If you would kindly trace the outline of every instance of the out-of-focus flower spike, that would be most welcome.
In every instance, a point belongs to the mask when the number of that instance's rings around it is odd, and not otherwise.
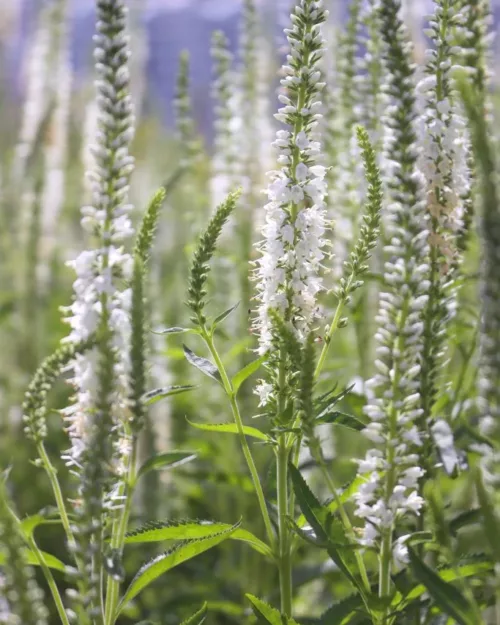
[[[419,465],[418,449],[422,446],[422,436],[414,422],[421,413],[419,387],[420,361],[423,337],[422,305],[427,299],[428,279],[428,230],[421,176],[417,168],[417,139],[414,126],[417,117],[414,90],[414,68],[411,61],[411,48],[401,16],[400,0],[381,0],[379,4],[381,35],[383,42],[383,58],[387,80],[384,89],[390,103],[383,121],[390,132],[386,138],[385,150],[386,184],[390,197],[386,230],[388,241],[384,251],[386,259],[384,276],[385,286],[379,296],[377,343],[376,375],[367,382],[371,398],[365,410],[370,422],[363,432],[375,445],[359,463],[359,473],[367,478],[357,494],[357,516],[365,520],[364,534],[361,543],[379,550],[381,596],[389,596],[391,573],[395,560],[400,561],[403,551],[395,536],[400,518],[419,513],[424,502],[418,493],[418,482],[424,471]]]

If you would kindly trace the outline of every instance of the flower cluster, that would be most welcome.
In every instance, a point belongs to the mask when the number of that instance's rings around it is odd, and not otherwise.
[[[123,248],[124,243],[133,233],[129,215],[132,206],[127,202],[130,175],[133,169],[133,159],[129,154],[129,145],[133,136],[133,118],[131,98],[129,94],[128,39],[125,33],[126,10],[120,0],[99,0],[98,5],[98,16],[95,54],[96,68],[99,78],[96,82],[98,110],[97,144],[91,149],[96,164],[88,175],[91,182],[93,204],[82,209],[82,227],[97,238],[97,249],[83,251],[75,260],[68,263],[76,272],[77,278],[74,284],[75,301],[67,310],[67,320],[72,330],[66,341],[76,343],[98,334],[109,334],[110,347],[114,355],[112,395],[108,400],[112,406],[113,420],[119,433],[122,424],[128,417],[129,390],[128,375],[130,368],[129,356],[131,291],[121,285],[132,277],[133,258]],[[66,456],[68,464],[78,466],[80,456],[87,443],[87,437],[100,392],[99,368],[100,348],[96,348],[74,360],[72,383],[76,392],[74,404],[63,411],[73,445]]]
[[[430,223],[430,245],[429,300],[424,313],[424,346],[422,360],[421,389],[421,405],[424,411],[423,420],[429,421],[437,392],[438,368],[443,358],[447,324],[456,311],[456,271],[460,262],[459,237],[464,227],[465,204],[471,189],[468,163],[469,157],[469,144],[466,122],[460,113],[453,88],[452,63],[455,24],[463,24],[464,16],[458,0],[437,0],[434,14],[429,21],[429,34],[434,47],[426,51],[427,61],[425,73],[417,88],[424,98],[424,112],[420,118],[421,151],[419,165],[425,181],[427,206]]]
[[[288,322],[292,324],[301,339],[305,338],[318,314],[316,295],[323,288],[319,272],[324,255],[326,222],[324,202],[326,191],[325,177],[326,169],[317,163],[321,153],[320,144],[312,134],[321,116],[318,112],[321,107],[319,95],[323,85],[318,67],[322,55],[323,39],[320,27],[327,17],[321,1],[302,0],[292,15],[293,27],[285,30],[291,50],[283,69],[284,77],[281,81],[285,91],[278,96],[284,105],[274,117],[290,128],[279,130],[274,145],[279,151],[278,162],[282,165],[281,170],[270,172],[271,182],[267,190],[269,202],[266,206],[266,220],[262,230],[264,238],[260,245],[261,256],[257,263],[255,274],[260,305],[255,325],[259,335],[261,354],[270,349],[272,342],[272,311],[276,310]]]
[[[399,560],[404,552],[403,543],[394,541],[393,536],[397,521],[409,513],[418,514],[424,502],[418,493],[418,481],[423,474],[417,451],[422,444],[422,436],[415,422],[421,416],[419,387],[420,361],[423,330],[422,311],[428,300],[428,230],[421,176],[417,168],[417,139],[414,128],[416,118],[414,88],[414,68],[410,61],[410,48],[400,14],[399,0],[383,0],[380,4],[381,27],[384,44],[383,58],[388,76],[385,90],[390,102],[384,121],[390,132],[386,138],[385,160],[391,169],[385,180],[391,196],[386,225],[388,243],[384,249],[386,257],[384,279],[386,287],[380,294],[380,305],[378,317],[376,375],[367,382],[372,397],[365,409],[370,421],[364,431],[365,436],[381,447],[369,451],[364,459],[359,462],[359,473],[367,477],[357,496],[357,515],[365,520],[363,545],[380,548],[385,567],[385,581],[388,575],[390,554]]]

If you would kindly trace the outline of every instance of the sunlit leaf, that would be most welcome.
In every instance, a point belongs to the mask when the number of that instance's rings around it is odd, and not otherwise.
[[[195,428],[206,431],[224,433],[235,434],[239,433],[237,425],[234,423],[209,424],[192,422],[187,418],[188,423]],[[263,432],[251,426],[243,426],[243,433],[247,436],[259,439],[267,442],[270,438]]]
[[[233,526],[229,524],[211,521],[189,520],[183,520],[181,521],[161,521],[148,523],[130,532],[126,535],[125,542],[127,544],[154,542],[160,542],[168,540],[192,540],[204,538],[220,534],[222,532],[231,530]],[[247,530],[238,528],[231,533],[230,538],[248,543],[250,546],[260,553],[267,556],[271,556],[271,549],[262,541]]]
[[[255,373],[266,360],[266,356],[262,356],[248,364],[237,373],[235,375],[232,380],[232,384],[235,394],[239,389],[242,383],[248,378]]]
[[[219,544],[228,538],[239,527],[240,523],[237,523],[221,533],[209,537],[194,541],[182,541],[166,552],[154,558],[144,565],[138,572],[132,581],[116,610],[115,617],[117,618],[126,605],[140,593],[145,588],[163,574],[177,566]]]

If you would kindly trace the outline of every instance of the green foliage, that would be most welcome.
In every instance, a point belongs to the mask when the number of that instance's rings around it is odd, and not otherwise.
[[[200,539],[195,541],[184,541],[179,543],[168,551],[154,558],[143,566],[137,573],[124,595],[117,609],[117,615],[121,612],[128,603],[157,578],[175,567],[223,542],[239,527],[238,523],[210,537]]]

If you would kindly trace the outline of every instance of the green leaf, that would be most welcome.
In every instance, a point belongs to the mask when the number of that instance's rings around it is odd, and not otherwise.
[[[362,422],[354,416],[338,411],[329,412],[331,411],[325,411],[316,418],[315,421],[320,424],[326,423],[346,427],[353,430],[360,431],[366,427],[366,424]]]
[[[219,534],[222,532],[229,531],[233,526],[229,524],[211,521],[189,520],[174,522],[170,521],[158,522],[150,522],[128,533],[125,538],[125,544],[157,542],[169,540],[193,540],[205,538]],[[253,548],[260,553],[269,557],[273,556],[269,546],[259,539],[250,532],[241,528],[239,528],[231,533],[230,538],[248,543]]]
[[[116,619],[126,605],[140,593],[145,588],[163,574],[177,566],[219,544],[231,536],[231,534],[239,528],[239,522],[229,529],[209,537],[194,541],[182,541],[166,552],[154,558],[144,565],[138,572],[132,581],[116,610],[115,617]]]
[[[40,550],[40,553],[44,559],[46,565],[50,568],[64,573],[66,571],[66,567],[64,563],[54,556],[46,552]],[[35,566],[40,565],[36,556],[34,552],[26,548],[25,553],[26,562],[30,565]],[[0,553],[0,566],[5,565],[6,558],[4,553]]]
[[[195,459],[196,457],[196,453],[189,451],[172,451],[155,455],[148,459],[140,468],[137,475],[137,479],[138,479],[147,473],[153,470],[167,470],[172,469],[187,463]]]
[[[500,543],[499,539],[500,533],[500,521],[497,515],[489,494],[484,484],[481,472],[477,469],[475,477],[476,490],[484,523],[483,527],[495,561],[500,564]]]
[[[314,531],[318,539],[322,542],[326,544],[326,551],[345,576],[359,589],[359,584],[350,571],[345,562],[340,551],[331,541],[325,526],[329,519],[330,515],[328,509],[321,505],[307,485],[300,472],[294,465],[290,463],[289,469],[295,494],[302,512]]]
[[[172,327],[163,330],[157,331],[153,331],[154,334],[163,335],[170,334],[191,333],[196,333],[197,331],[193,329],[178,327]]]
[[[20,523],[20,528],[23,533],[28,539],[32,537],[36,528],[41,525],[54,524],[60,524],[61,522],[60,517],[59,519],[57,508],[50,506],[43,509],[37,514],[24,518]]]
[[[476,523],[480,520],[481,516],[481,510],[478,508],[474,508],[476,509],[468,510],[458,515],[449,522],[449,528],[450,532],[454,535],[462,528],[472,524]]]
[[[266,357],[265,355],[251,362],[243,368],[237,373],[235,375],[232,380],[232,386],[235,393],[238,391],[242,383],[249,377],[256,372],[265,361]]]
[[[232,312],[238,308],[239,304],[239,302],[234,305],[226,310],[214,319],[213,323],[212,324],[212,329],[215,329],[216,326],[224,321]]]
[[[336,512],[338,508],[338,502],[344,504],[348,502],[353,496],[357,491],[359,487],[362,483],[366,481],[366,478],[362,476],[358,476],[350,483],[349,483],[339,495],[338,500],[334,498],[326,504],[327,511],[332,514]],[[306,520],[305,516],[301,515],[297,522],[297,526],[301,527],[305,524]]]
[[[461,625],[477,625],[477,619],[473,608],[468,601],[456,587],[446,581],[423,562],[411,548],[409,548],[410,565],[415,576],[426,588],[438,606],[447,614],[453,618]]]
[[[355,594],[335,603],[322,614],[318,622],[318,625],[343,625],[348,622],[347,618],[359,611],[363,609],[363,602],[361,597],[359,594]]]
[[[221,379],[220,374],[216,366],[211,362],[208,359],[198,356],[193,352],[185,345],[183,345],[184,354],[189,363],[193,365],[203,373],[209,377],[221,383]]]
[[[180,386],[178,385],[176,386],[172,386],[154,389],[146,393],[143,398],[145,405],[151,405],[161,400],[169,397],[187,392],[196,388],[196,386],[190,385],[184,385]]]
[[[191,422],[189,419],[186,419],[190,425],[200,430],[224,433],[239,434],[237,425],[234,423],[208,424]],[[251,426],[243,426],[243,431],[245,435],[265,441],[269,441],[269,437],[263,432]]]
[[[298,623],[293,619],[281,614],[278,610],[272,607],[263,601],[250,594],[246,594],[247,599],[251,602],[253,610],[259,622],[263,625],[298,625]]]
[[[206,601],[201,608],[190,617],[182,622],[181,625],[202,625],[206,618],[208,609]]]

